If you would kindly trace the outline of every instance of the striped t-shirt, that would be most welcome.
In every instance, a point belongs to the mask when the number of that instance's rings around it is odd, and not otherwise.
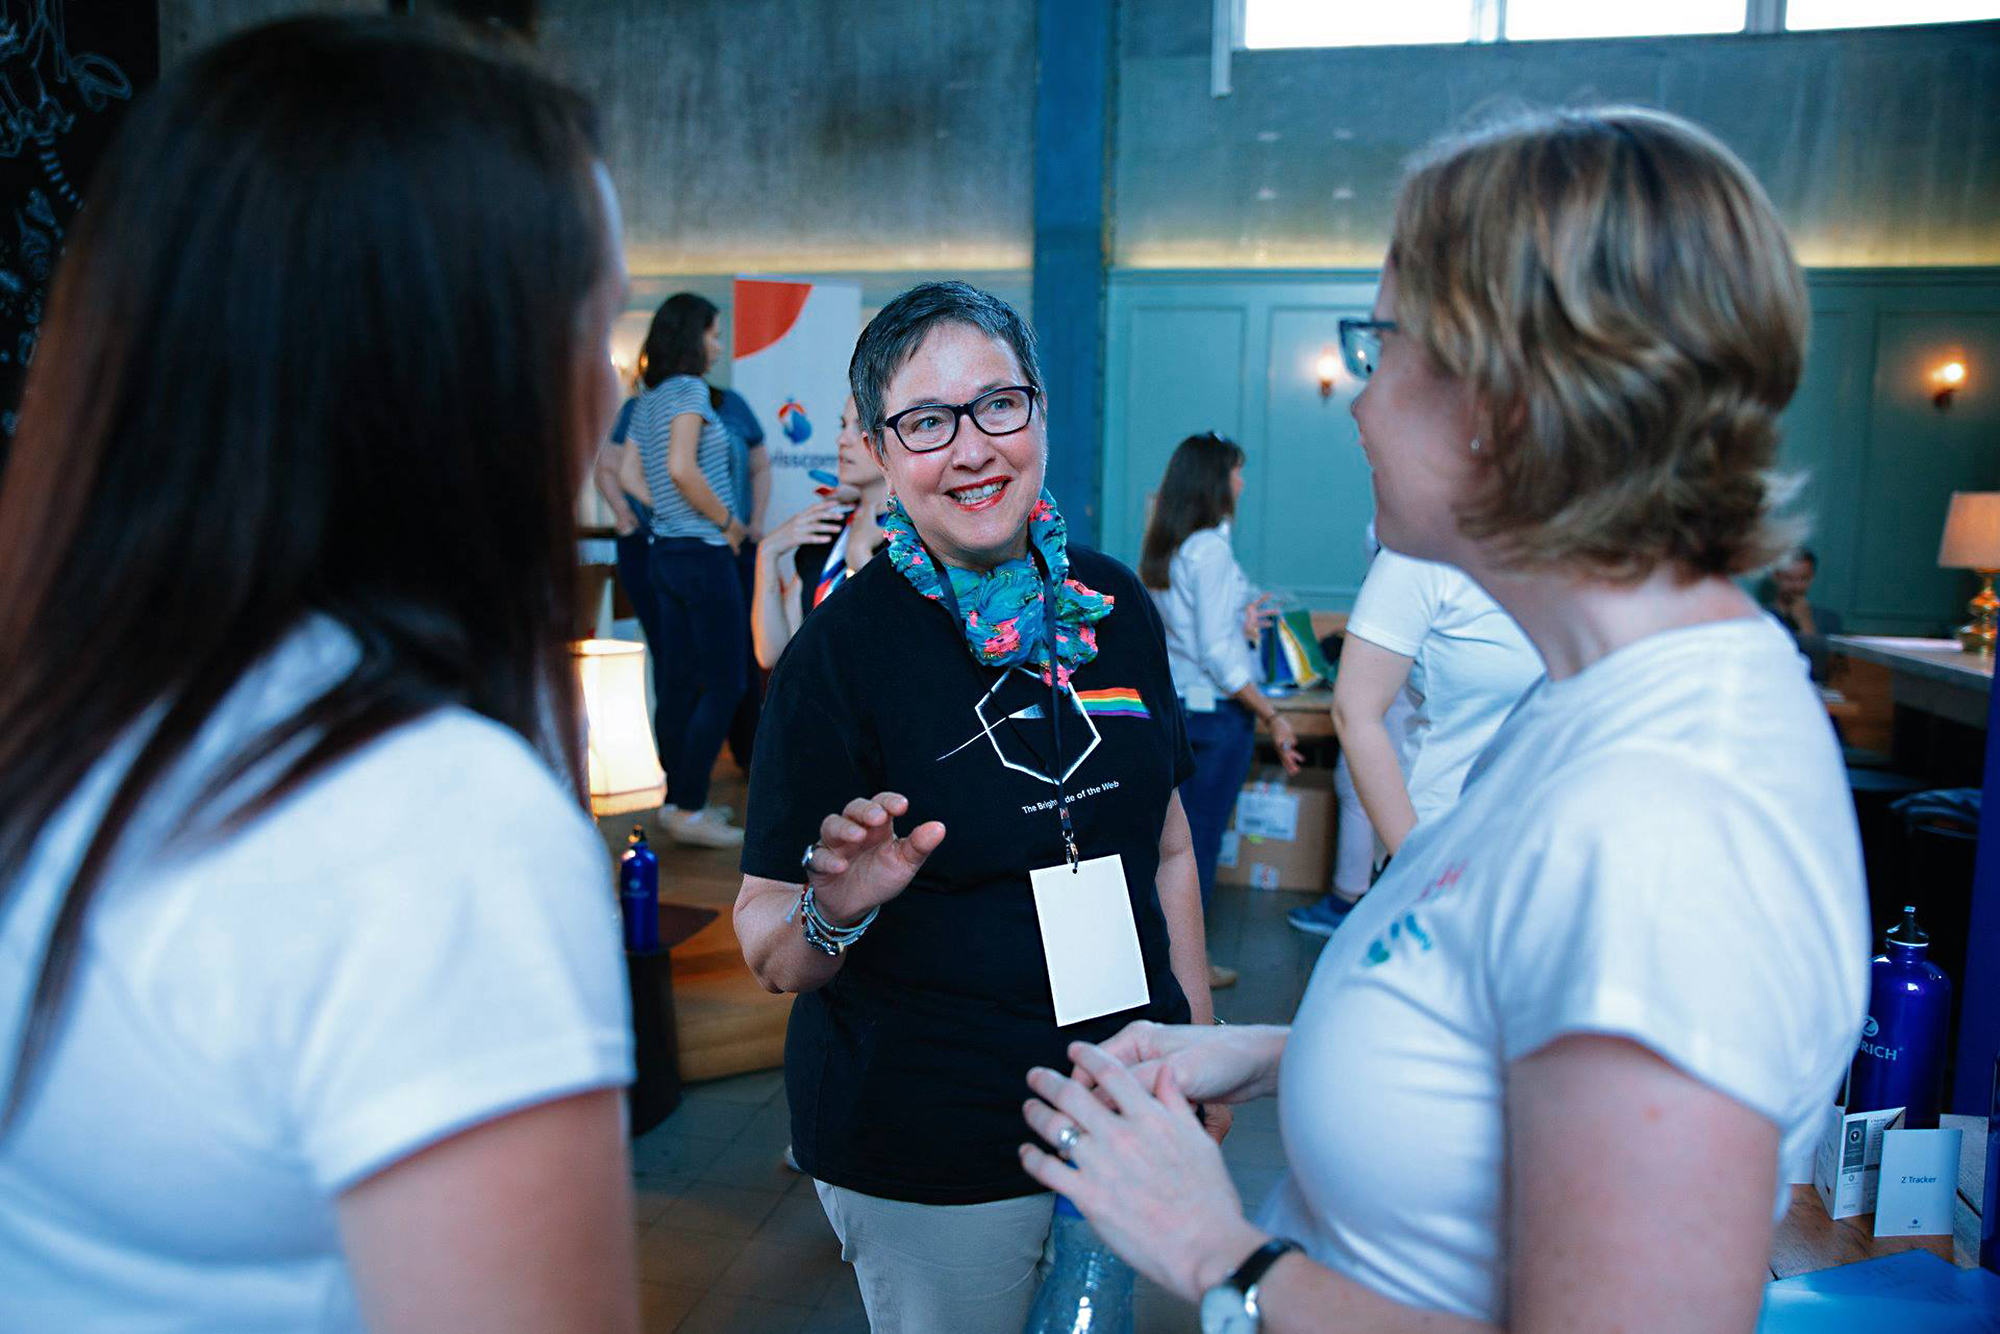
[[[698,466],[717,498],[727,507],[731,500],[731,440],[711,402],[709,387],[697,377],[682,375],[669,378],[640,396],[630,427],[630,438],[636,443],[653,502],[653,534],[657,537],[694,537],[716,545],[727,545],[722,530],[696,509],[673,483],[669,470],[669,443],[672,422],[681,415],[696,414],[703,420],[697,455]]]

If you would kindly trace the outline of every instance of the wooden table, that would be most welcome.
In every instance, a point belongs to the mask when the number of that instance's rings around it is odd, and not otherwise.
[[[1296,733],[1301,740],[1333,739],[1335,735],[1331,713],[1333,691],[1329,685],[1319,685],[1307,689],[1267,695],[1274,709],[1291,722]]]
[[[1993,658],[1963,652],[1954,640],[1922,638],[1834,635],[1827,638],[1833,652],[1886,667],[1891,671],[1894,703],[1985,730],[1994,671]]]
[[[1872,1213],[1839,1220],[1830,1219],[1813,1185],[1795,1185],[1790,1205],[1775,1229],[1769,1268],[1773,1278],[1785,1278],[1912,1249],[1925,1249],[1964,1268],[1978,1265],[1987,1127],[1983,1118],[1947,1115],[1941,1118],[1942,1126],[1963,1131],[1954,1235],[1950,1236],[1874,1238]]]

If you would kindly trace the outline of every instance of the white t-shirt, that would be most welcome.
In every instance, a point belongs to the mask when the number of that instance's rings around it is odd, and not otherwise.
[[[429,1143],[491,1117],[566,1094],[628,1083],[633,1073],[627,999],[606,851],[591,824],[534,751],[512,732],[464,710],[447,710],[398,728],[337,764],[240,833],[206,849],[175,850],[195,774],[212,772],[217,756],[338,680],[356,655],[346,631],[315,620],[244,678],[198,740],[196,753],[136,815],[87,918],[62,1026],[42,1065],[38,1092],[0,1147],[0,1330],[119,1334],[159,1331],[353,1331],[362,1328],[334,1214],[338,1193]],[[49,826],[0,917],[0,1051],[13,1052],[55,902],[133,749],[128,738]]]
[[[1852,1053],[1867,998],[1868,928],[1854,815],[1834,734],[1788,636],[1762,616],[1657,634],[1606,657],[1570,679],[1538,686],[1494,740],[1453,808],[1418,829],[1322,953],[1296,1019],[1279,1075],[1280,1123],[1291,1172],[1263,1208],[1262,1226],[1301,1241],[1316,1260],[1402,1303],[1504,1324],[1507,1298],[1505,1111],[1509,1064],[1570,1033],[1628,1037],[1781,1127],[1780,1184],[1811,1151]]]
[[[1414,660],[1406,688],[1415,706],[1392,733],[1418,823],[1431,819],[1457,799],[1466,772],[1522,695],[1544,673],[1542,659],[1512,618],[1466,575],[1449,565],[1409,558],[1384,547],[1370,565],[1344,633]]]
[[[1243,633],[1243,612],[1258,594],[1234,557],[1228,522],[1192,533],[1183,541],[1170,561],[1168,589],[1150,591],[1161,616],[1167,644],[1169,666],[1177,693],[1199,711],[1212,711],[1218,699],[1225,699],[1256,679],[1254,654]]]

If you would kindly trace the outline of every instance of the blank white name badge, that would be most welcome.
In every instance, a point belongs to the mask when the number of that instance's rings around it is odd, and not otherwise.
[[[1082,861],[1073,872],[1067,863],[1031,871],[1031,880],[1058,1027],[1145,1005],[1150,998],[1142,955],[1120,856],[1113,855]]]

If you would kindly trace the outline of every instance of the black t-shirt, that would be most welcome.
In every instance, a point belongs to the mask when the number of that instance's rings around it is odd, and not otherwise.
[[[1169,965],[1169,937],[1155,887],[1159,841],[1172,792],[1194,769],[1156,611],[1136,577],[1107,556],[1071,547],[1072,577],[1116,599],[1112,613],[1097,624],[1099,656],[1074,674],[1061,728],[1073,822],[1081,858],[1121,856],[1152,998],[1148,1006],[1057,1029],[1028,872],[1065,860],[1050,771],[1050,689],[1036,675],[977,664],[946,608],[916,592],[888,559],[873,560],[801,625],[770,681],[752,767],[744,873],[796,884],[801,856],[824,818],[855,798],[896,790],[912,804],[897,832],[942,819],[947,837],[903,894],[886,905],[829,985],[795,1000],[785,1051],[795,1157],[811,1177],[877,1197],[933,1204],[977,1203],[1032,1194],[1043,1189],[1020,1169],[1015,1147],[1031,1136],[1019,1112],[1032,1065],[1068,1070],[1067,1043],[1104,1040],[1137,1018],[1186,1023],[1190,1007]]]

